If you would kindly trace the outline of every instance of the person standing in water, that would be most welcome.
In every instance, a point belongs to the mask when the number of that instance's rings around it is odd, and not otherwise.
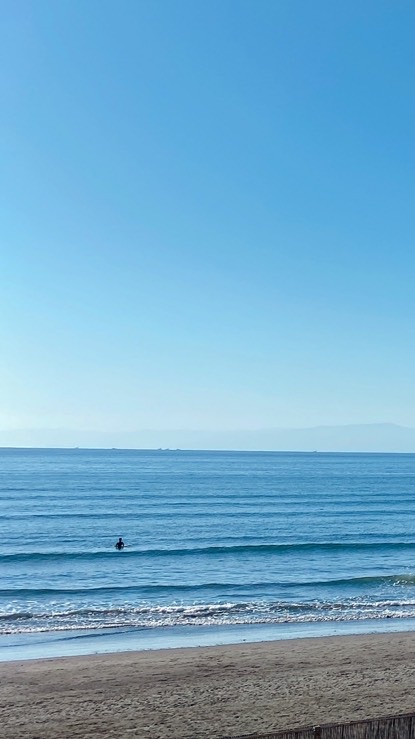
[[[123,537],[119,537],[118,541],[116,542],[115,547],[117,550],[121,550],[123,549],[125,545],[122,538]]]

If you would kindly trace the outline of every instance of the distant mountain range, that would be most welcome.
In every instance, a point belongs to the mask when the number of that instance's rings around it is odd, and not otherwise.
[[[222,431],[146,430],[131,432],[104,432],[61,429],[43,429],[9,430],[0,431],[0,447],[37,447],[41,448],[60,447],[147,449],[168,448],[218,450],[330,451],[359,452],[415,452],[415,428],[401,426],[389,423],[334,426],[319,426],[307,428],[274,428],[259,430]]]

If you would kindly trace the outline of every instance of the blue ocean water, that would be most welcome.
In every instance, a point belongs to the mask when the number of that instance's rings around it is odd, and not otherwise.
[[[164,628],[186,631],[214,627],[231,630],[242,626],[306,624],[372,622],[377,628],[388,619],[415,619],[415,454],[332,454],[92,450],[30,450],[4,449],[0,451],[0,636],[47,635],[100,632],[106,629],[146,631]],[[120,535],[128,544],[120,553],[113,546]]]

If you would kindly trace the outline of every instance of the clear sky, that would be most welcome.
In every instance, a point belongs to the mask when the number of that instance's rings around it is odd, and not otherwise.
[[[415,425],[414,343],[415,127],[415,4],[408,1],[257,0],[2,0],[0,40],[1,160],[0,173],[1,296],[0,311],[0,428],[65,428],[106,430],[161,429],[255,429],[263,427],[378,422]]]

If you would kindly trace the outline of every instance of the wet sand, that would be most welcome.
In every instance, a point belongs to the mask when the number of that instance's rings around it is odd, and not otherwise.
[[[223,736],[263,732],[311,724],[347,721],[415,710],[415,632],[302,639],[215,647],[119,653],[46,660],[0,663],[0,735],[6,739],[82,739],[141,737],[139,739],[216,739]]]

